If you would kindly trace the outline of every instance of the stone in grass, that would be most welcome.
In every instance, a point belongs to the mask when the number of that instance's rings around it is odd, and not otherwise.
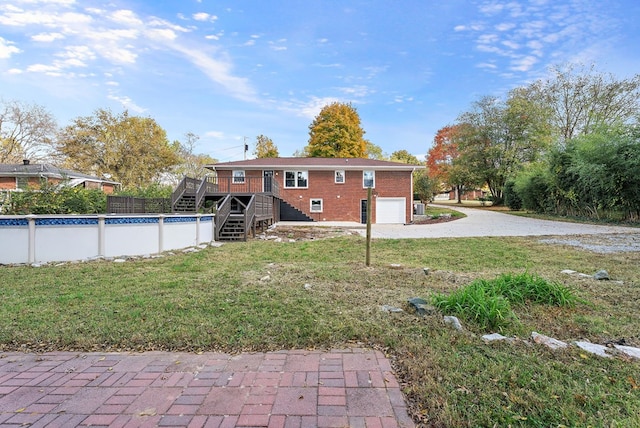
[[[403,309],[389,305],[383,305],[382,304],[381,309],[383,312],[387,312],[396,313],[403,312]]]
[[[614,348],[622,352],[628,356],[636,359],[640,359],[640,348],[630,347],[631,346],[618,345],[614,345]]]
[[[602,357],[609,358],[612,356],[606,353],[607,347],[603,345],[598,344],[594,344],[590,342],[580,341],[575,341],[575,345],[584,350],[588,352]]]
[[[401,269],[402,267],[402,265],[400,264],[392,263],[394,264],[390,264],[390,268],[395,269]]]
[[[435,308],[429,305],[427,301],[423,299],[418,297],[408,299],[408,302],[411,307],[415,309],[416,313],[421,316],[429,315],[434,314]]]
[[[307,283],[305,284],[304,285],[304,289],[307,290],[311,290],[312,286],[312,285]]]
[[[113,260],[114,263],[125,263],[126,261],[126,259],[118,258]]]
[[[609,280],[610,278],[608,272],[605,270],[600,270],[594,274],[593,277],[594,279],[599,280]]]
[[[457,317],[453,316],[444,316],[443,319],[446,325],[447,325],[453,328],[458,331],[463,331],[463,329],[462,325]]]
[[[498,333],[493,333],[491,334],[487,334],[482,336],[482,339],[488,342],[499,341],[509,340],[509,338]]]
[[[561,273],[564,274],[572,275],[577,273],[576,271],[568,269],[564,269],[566,270],[562,270]]]
[[[553,350],[567,348],[568,344],[559,340],[540,334],[536,332],[531,332],[531,338],[535,343],[544,345]]]

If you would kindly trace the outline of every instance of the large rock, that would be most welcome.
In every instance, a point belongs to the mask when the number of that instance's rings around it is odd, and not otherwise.
[[[594,279],[599,280],[609,280],[610,278],[608,272],[605,270],[600,270],[594,274],[593,277]]]
[[[417,314],[421,316],[430,315],[435,312],[435,308],[429,305],[427,301],[419,297],[409,298],[408,301],[409,305],[414,308]]]
[[[463,331],[463,327],[458,318],[454,316],[444,316],[443,319],[446,325],[447,325],[458,331]]]
[[[540,334],[536,332],[531,332],[531,338],[535,343],[544,345],[553,350],[560,349],[568,348],[568,344],[559,340]]]

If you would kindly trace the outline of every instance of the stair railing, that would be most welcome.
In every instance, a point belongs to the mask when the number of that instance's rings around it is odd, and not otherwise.
[[[186,195],[196,195],[199,184],[199,180],[185,176],[182,180],[178,185],[172,194],[171,202],[172,210],[175,211],[176,206],[179,201]],[[193,211],[197,211],[197,204],[196,206]]]
[[[220,232],[230,215],[231,211],[231,202],[232,196],[228,194],[225,198],[218,203],[217,208],[215,219],[215,229],[214,240],[218,241],[220,236]]]
[[[213,177],[205,176],[200,183],[197,190],[196,197],[196,211],[200,208],[206,195],[217,191],[217,180]]]
[[[255,218],[256,212],[256,196],[254,193],[251,197],[245,208],[244,215],[244,223],[245,227],[244,236],[244,240],[246,241],[248,237],[248,232],[250,228],[253,229],[253,223]]]

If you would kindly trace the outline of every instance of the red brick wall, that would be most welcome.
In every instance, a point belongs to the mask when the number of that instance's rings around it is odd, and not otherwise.
[[[0,177],[0,189],[3,190],[12,190],[16,188],[16,179],[13,177]]]
[[[345,171],[345,184],[335,184],[334,171],[308,171],[308,188],[284,188],[284,170],[275,170],[274,177],[280,189],[281,198],[307,215],[317,221],[342,221],[361,222],[361,200],[367,200],[367,189],[363,187],[363,171]],[[375,197],[404,197],[406,201],[406,223],[412,222],[412,195],[411,191],[412,175],[410,171],[376,171],[372,205],[372,221],[375,222],[376,215],[375,208]],[[311,213],[310,206],[311,199],[323,199],[323,213]],[[262,177],[263,172],[259,170],[246,170],[245,177]],[[218,178],[231,177],[231,171],[218,171]]]
[[[361,200],[367,200],[367,189],[363,187],[363,171],[345,171],[345,183],[337,185],[334,181],[334,171],[308,171],[308,188],[284,188],[284,170],[276,170],[274,177],[279,186],[281,197],[287,202],[317,221],[344,221],[361,222]],[[404,197],[406,201],[406,224],[412,220],[412,197],[411,188],[412,176],[410,171],[376,171],[375,178],[374,198],[372,202],[372,219],[374,223],[376,217],[375,206],[375,197]],[[310,207],[311,199],[323,199],[323,213],[312,213]],[[245,177],[262,177],[262,171],[245,171]],[[231,171],[219,171],[219,177],[230,177]]]

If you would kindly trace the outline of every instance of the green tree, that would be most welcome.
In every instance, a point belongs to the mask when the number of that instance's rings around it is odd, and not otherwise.
[[[487,184],[493,197],[495,203],[502,203],[505,183],[508,179],[513,177],[528,163],[536,161],[549,146],[551,139],[546,110],[528,99],[525,91],[517,89],[510,92],[506,101],[493,97],[484,97],[473,104],[471,110],[462,114],[458,119],[459,127],[456,133],[456,143],[459,154],[456,163],[464,169],[463,175],[470,179],[474,177]]]
[[[279,152],[277,147],[271,139],[261,134],[256,137],[256,142],[255,149],[253,153],[257,158],[275,158],[279,157]]]
[[[6,101],[0,100],[0,163],[21,163],[24,158],[33,161],[44,160],[50,153],[55,133],[57,129],[57,125],[52,115],[39,105],[31,105],[16,101]]]
[[[392,153],[389,159],[390,161],[409,164],[413,165],[417,165],[421,164],[417,157],[413,155],[406,150],[402,149],[404,150],[399,150]]]
[[[381,147],[373,143],[368,140],[365,140],[367,157],[366,155],[366,157],[370,159],[383,160],[387,159],[387,158]]]
[[[151,118],[130,116],[127,111],[117,115],[108,110],[98,109],[93,116],[76,118],[58,134],[56,148],[64,160],[64,165],[70,168],[98,176],[107,176],[122,183],[123,189],[147,186],[158,180],[180,162],[179,146],[168,142],[165,131]]]
[[[310,157],[367,158],[367,142],[364,138],[365,131],[361,128],[360,118],[355,108],[350,104],[335,102],[324,107],[316,117],[309,127],[310,135],[307,152]]]
[[[415,172],[413,177],[414,185],[414,192],[420,199],[424,203],[429,203],[432,199],[434,195],[438,192],[439,188],[439,183],[435,180],[429,177],[428,172],[421,170]]]

